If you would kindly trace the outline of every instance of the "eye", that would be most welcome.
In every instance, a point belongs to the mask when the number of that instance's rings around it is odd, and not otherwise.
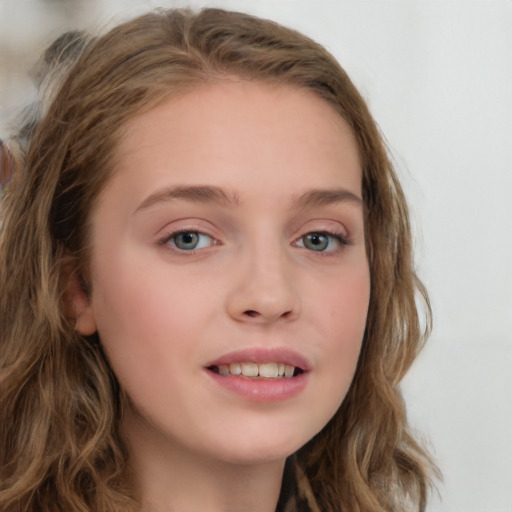
[[[304,235],[296,241],[297,246],[317,252],[329,252],[334,251],[340,248],[340,246],[348,245],[347,240],[341,235],[333,233],[321,232],[312,232]]]
[[[213,246],[215,243],[214,239],[209,235],[195,231],[181,231],[169,235],[163,242],[181,251],[193,251]]]

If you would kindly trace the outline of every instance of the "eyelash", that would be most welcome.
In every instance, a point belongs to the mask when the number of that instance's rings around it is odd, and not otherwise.
[[[210,238],[212,242],[210,246],[220,245],[220,242],[210,235],[197,230],[189,229],[182,229],[169,233],[162,239],[158,243],[158,245],[163,246],[167,246],[178,253],[190,255],[191,254],[196,254],[198,250],[204,249],[206,247],[201,247],[188,250],[186,249],[182,249],[176,246],[175,240],[178,236],[186,234],[192,235],[196,235]],[[170,243],[174,240],[174,244]]]
[[[176,231],[169,233],[157,243],[160,246],[165,246],[169,247],[174,251],[180,254],[187,255],[192,255],[203,249],[222,244],[210,235],[197,230],[189,229],[181,229]],[[331,255],[332,253],[336,253],[342,250],[346,247],[352,245],[351,241],[345,234],[326,231],[313,231],[305,233],[294,241],[295,246],[323,256]],[[207,237],[211,239],[211,243],[206,247],[201,247],[188,250],[177,247],[175,241],[177,237],[184,234],[195,235],[201,237]],[[338,245],[334,249],[317,251],[305,246],[304,241],[308,237],[327,237],[329,246],[333,242]],[[302,241],[302,245],[298,244]],[[174,243],[170,243],[174,240]]]
[[[295,245],[302,241],[302,245],[297,245],[300,247],[323,256],[330,255],[333,253],[336,253],[353,244],[351,241],[345,234],[333,232],[325,231],[312,231],[306,233],[300,237],[295,241]],[[328,243],[330,246],[333,241],[338,246],[333,249],[327,250],[316,251],[305,246],[304,241],[307,237],[325,237],[329,239]]]

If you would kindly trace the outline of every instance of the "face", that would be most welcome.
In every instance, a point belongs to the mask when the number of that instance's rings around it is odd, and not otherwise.
[[[280,460],[297,450],[324,427],[342,403],[354,375],[366,321],[370,286],[361,197],[361,167],[355,140],[348,126],[327,103],[305,90],[233,80],[228,80],[177,96],[130,121],[117,154],[115,171],[92,213],[91,295],[77,311],[77,329],[85,335],[97,330],[114,372],[129,399],[124,428],[131,442],[155,443],[164,449],[188,452],[224,462],[245,463]]]

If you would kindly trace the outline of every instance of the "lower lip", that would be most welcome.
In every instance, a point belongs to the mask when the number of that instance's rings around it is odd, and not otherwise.
[[[307,381],[307,373],[302,373],[294,377],[288,378],[267,379],[263,378],[253,378],[241,376],[234,376],[232,375],[224,376],[206,369],[206,371],[212,380],[224,388],[250,401],[263,402],[276,402],[288,400],[296,396],[305,388]]]

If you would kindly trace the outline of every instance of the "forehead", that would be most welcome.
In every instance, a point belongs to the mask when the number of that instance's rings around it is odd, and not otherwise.
[[[361,167],[355,138],[349,126],[330,104],[307,89],[242,80],[230,79],[202,86],[186,92],[171,96],[154,108],[131,119],[125,127],[123,136],[116,152],[116,171],[166,180],[172,175],[176,181],[194,184],[212,183],[220,186],[237,185],[238,180],[243,186],[252,180],[266,180],[270,184],[277,173],[289,181],[290,186],[316,187],[319,179],[333,182],[320,185],[336,188],[341,175],[356,194],[360,191]]]

